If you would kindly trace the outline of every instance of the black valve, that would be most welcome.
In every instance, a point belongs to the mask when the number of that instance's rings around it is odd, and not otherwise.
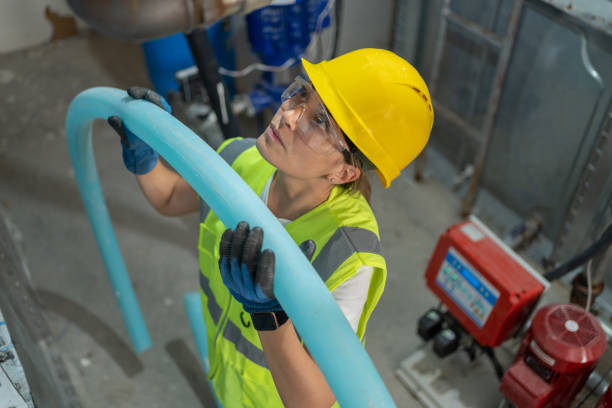
[[[417,333],[424,341],[428,341],[434,337],[441,329],[443,320],[441,315],[439,311],[435,309],[431,309],[419,318],[418,322]]]
[[[434,338],[433,350],[439,358],[443,358],[456,351],[459,345],[460,335],[457,331],[449,328],[445,328],[438,333]]]

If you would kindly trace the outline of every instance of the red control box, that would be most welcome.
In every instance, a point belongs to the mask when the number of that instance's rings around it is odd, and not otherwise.
[[[531,312],[542,292],[549,286],[547,281],[505,244],[473,215],[470,220],[451,227],[441,235],[430,261],[425,274],[427,286],[443,303],[458,322],[483,346],[495,347],[514,334]]]

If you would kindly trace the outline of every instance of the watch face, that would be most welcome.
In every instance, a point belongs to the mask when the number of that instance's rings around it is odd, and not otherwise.
[[[275,330],[277,327],[275,316],[272,312],[263,312],[261,313],[253,313],[251,318],[253,323],[254,328],[259,331],[264,331]]]
[[[288,319],[287,314],[283,311],[277,311],[275,312],[260,312],[251,314],[251,319],[253,323],[254,328],[259,331],[268,331],[276,329],[285,323]]]

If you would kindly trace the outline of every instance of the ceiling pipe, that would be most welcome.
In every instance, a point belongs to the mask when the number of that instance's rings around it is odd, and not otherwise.
[[[195,28],[201,26],[207,27],[222,18],[239,12],[246,13],[270,4],[272,0],[112,0],[108,1],[90,0],[68,0],[68,4],[76,15],[82,19],[94,29],[108,36],[124,40],[141,42],[163,37],[179,32],[189,33]]]

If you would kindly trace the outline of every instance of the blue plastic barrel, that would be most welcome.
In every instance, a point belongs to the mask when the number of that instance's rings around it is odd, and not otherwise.
[[[166,96],[170,90],[178,90],[179,85],[174,77],[175,72],[196,65],[184,34],[179,33],[164,38],[143,42],[142,47],[149,75],[155,90],[160,94]],[[235,69],[235,60],[233,44],[230,40],[232,33],[230,20],[222,20],[207,28],[207,33],[219,65],[230,70]],[[234,79],[223,76],[231,96],[235,94]]]

